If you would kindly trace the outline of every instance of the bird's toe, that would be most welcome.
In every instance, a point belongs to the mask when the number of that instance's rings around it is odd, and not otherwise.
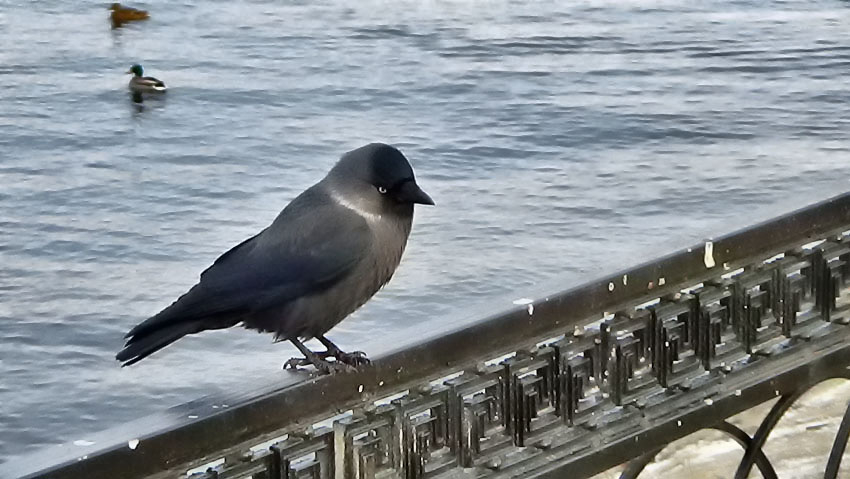
[[[363,351],[355,351],[353,352],[347,353],[339,352],[335,357],[338,362],[348,365],[357,367],[361,365],[370,364],[371,362]]]
[[[355,370],[355,364],[346,363],[339,360],[333,361],[328,361],[323,359],[329,355],[318,354],[311,358],[291,358],[283,364],[283,369],[297,369],[313,365],[319,371],[326,374],[333,374],[345,372],[350,372]]]
[[[296,369],[300,367],[307,366],[314,364],[305,358],[291,358],[285,362],[282,369]]]

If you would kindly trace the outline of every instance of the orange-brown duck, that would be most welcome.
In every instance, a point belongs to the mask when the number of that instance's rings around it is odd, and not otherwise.
[[[110,7],[111,13],[110,17],[114,27],[118,27],[127,22],[145,20],[149,18],[149,15],[147,11],[123,6],[119,3],[112,3]]]

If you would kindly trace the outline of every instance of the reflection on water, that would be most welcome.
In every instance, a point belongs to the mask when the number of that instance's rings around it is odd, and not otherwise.
[[[266,226],[290,199],[322,176],[342,152],[374,140],[397,144],[411,159],[423,188],[432,194],[439,207],[419,211],[403,264],[389,286],[357,314],[329,333],[341,347],[379,353],[385,336],[428,326],[437,329],[477,317],[483,307],[500,310],[535,291],[559,289],[690,242],[844,190],[850,173],[846,67],[850,58],[847,4],[828,1],[749,2],[620,1],[614,2],[298,2],[145,2],[151,19],[112,31],[102,2],[10,1],[0,10],[0,150],[0,386],[0,459],[45,444],[81,439],[88,433],[206,394],[234,392],[256,377],[272,376],[293,351],[267,337],[236,329],[188,337],[135,367],[120,369],[113,357],[129,327],[173,301],[223,251]],[[125,68],[136,61],[152,69],[172,87],[167,99],[128,98]]]
[[[130,92],[128,96],[132,110],[135,116],[144,112],[147,110],[152,110],[161,109],[165,107],[166,96],[162,94],[146,94],[138,92]]]

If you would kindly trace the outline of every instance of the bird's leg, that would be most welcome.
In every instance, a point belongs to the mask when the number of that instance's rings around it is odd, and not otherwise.
[[[357,366],[370,363],[370,361],[362,351],[356,351],[349,353],[345,353],[337,346],[321,334],[315,337],[327,348],[326,356],[333,356],[336,360],[338,362],[352,366]]]
[[[300,366],[304,366],[313,365],[318,370],[328,374],[332,374],[338,372],[350,370],[351,366],[338,361],[330,362],[323,359],[329,355],[322,353],[322,354],[313,352],[297,339],[291,338],[290,340],[303,355],[304,353],[304,358],[290,358],[284,365],[284,369],[289,368],[295,369]]]

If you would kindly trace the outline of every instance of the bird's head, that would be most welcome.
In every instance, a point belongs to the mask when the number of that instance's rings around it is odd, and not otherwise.
[[[143,67],[139,64],[135,64],[131,66],[131,68],[125,73],[129,74],[133,74],[138,77],[141,77],[143,74]]]
[[[344,195],[346,200],[363,206],[374,212],[391,211],[411,211],[414,204],[434,205],[433,199],[420,188],[415,179],[412,167],[406,158],[397,148],[381,143],[372,143],[344,154],[328,175],[334,189],[338,193]]]

